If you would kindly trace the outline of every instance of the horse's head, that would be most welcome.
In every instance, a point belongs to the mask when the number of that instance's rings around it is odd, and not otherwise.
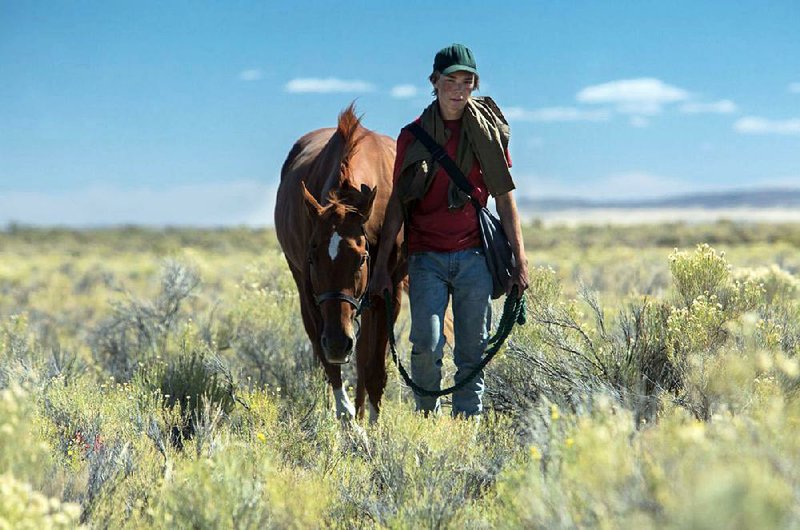
[[[312,291],[322,317],[323,325],[320,341],[326,360],[334,364],[348,363],[354,350],[358,335],[356,318],[360,312],[362,298],[367,291],[369,276],[369,250],[364,225],[369,217],[375,196],[375,190],[362,185],[360,190],[347,184],[330,193],[328,204],[322,207],[303,185],[304,202],[312,221],[312,232],[308,254],[308,268]]]

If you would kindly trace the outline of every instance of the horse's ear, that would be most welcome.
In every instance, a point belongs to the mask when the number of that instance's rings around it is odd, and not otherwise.
[[[377,195],[377,186],[371,189],[365,185],[361,185],[361,193],[362,201],[359,207],[359,212],[365,222],[369,219],[376,195]]]
[[[301,181],[303,200],[309,215],[313,219],[315,219],[321,215],[323,208],[314,197],[308,190],[305,185],[304,181]]]

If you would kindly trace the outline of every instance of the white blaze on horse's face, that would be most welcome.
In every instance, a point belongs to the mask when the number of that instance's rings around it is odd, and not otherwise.
[[[329,255],[332,261],[334,261],[338,255],[339,249],[339,244],[342,240],[342,237],[338,233],[334,231],[330,239],[328,250]]]

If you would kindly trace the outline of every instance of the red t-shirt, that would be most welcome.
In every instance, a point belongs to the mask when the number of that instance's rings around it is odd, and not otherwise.
[[[471,248],[480,247],[481,243],[476,211],[471,202],[467,202],[464,207],[458,210],[449,210],[448,205],[448,191],[451,180],[445,170],[440,167],[424,197],[419,201],[412,212],[410,225],[406,230],[408,254],[427,251],[450,252]],[[488,199],[488,193],[477,157],[466,179],[475,187],[472,194],[484,207]],[[451,158],[455,159],[461,127],[461,120],[444,120],[445,126],[451,131],[447,142],[443,147]],[[395,184],[399,176],[400,167],[408,147],[415,139],[413,134],[404,129],[398,138],[394,177]],[[512,164],[507,150],[506,157],[510,168]],[[419,117],[415,122],[419,123]]]

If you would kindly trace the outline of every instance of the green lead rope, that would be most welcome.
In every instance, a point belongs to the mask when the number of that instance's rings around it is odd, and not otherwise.
[[[515,323],[521,325],[526,323],[526,310],[525,297],[517,297],[517,289],[515,285],[510,295],[506,297],[502,316],[495,333],[488,341],[489,346],[481,362],[461,381],[448,388],[440,390],[431,390],[420,387],[411,378],[399,360],[397,355],[393,321],[394,310],[391,295],[387,290],[384,294],[384,298],[387,317],[387,322],[391,323],[389,327],[389,343],[393,361],[406,384],[419,395],[423,396],[438,397],[455,392],[473,380],[488,364],[499,351],[512,330]]]

